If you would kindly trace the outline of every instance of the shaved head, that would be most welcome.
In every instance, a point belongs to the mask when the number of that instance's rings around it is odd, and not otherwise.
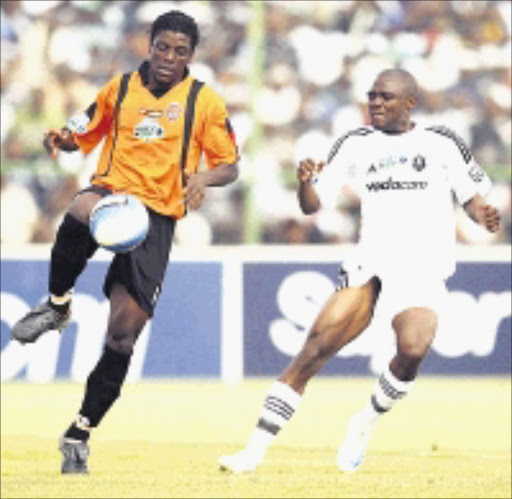
[[[401,69],[388,69],[379,73],[376,80],[389,79],[396,83],[399,87],[403,93],[402,95],[406,98],[412,97],[417,99],[418,93],[418,87],[417,83],[415,79],[408,71]]]

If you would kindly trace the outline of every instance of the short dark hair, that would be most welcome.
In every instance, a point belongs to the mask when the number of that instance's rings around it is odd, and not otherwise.
[[[151,26],[150,37],[150,42],[152,43],[159,32],[168,30],[185,34],[190,38],[192,53],[199,41],[199,32],[198,27],[194,19],[190,16],[178,10],[172,10],[161,15],[155,19]]]
[[[392,69],[388,69],[384,70],[379,73],[378,77],[386,77],[386,76],[394,78],[402,83],[403,89],[408,97],[412,97],[417,98],[419,90],[416,80],[411,73],[403,69],[397,68]]]

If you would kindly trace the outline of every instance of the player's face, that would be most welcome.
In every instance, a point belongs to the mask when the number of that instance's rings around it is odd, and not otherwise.
[[[414,105],[414,98],[408,96],[403,85],[399,80],[389,77],[380,77],[374,83],[368,94],[369,115],[371,123],[376,129],[388,132],[403,132],[410,129],[409,111]]]
[[[192,51],[189,36],[183,33],[165,30],[158,33],[154,39],[149,52],[149,63],[150,83],[155,86],[171,86],[179,82],[184,76],[185,70],[191,59],[192,55]]]

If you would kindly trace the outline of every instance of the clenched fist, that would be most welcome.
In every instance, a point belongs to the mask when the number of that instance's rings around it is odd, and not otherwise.
[[[78,147],[74,140],[73,136],[70,130],[66,128],[63,128],[59,131],[52,129],[45,133],[43,140],[43,145],[52,158],[56,157],[58,150],[69,151],[73,151],[78,149]]]
[[[488,231],[493,233],[497,232],[500,228],[501,217],[499,212],[493,205],[485,204],[479,208],[478,219],[479,217],[480,222]]]
[[[316,162],[309,158],[308,158],[299,162],[299,166],[297,170],[297,177],[299,181],[303,183],[312,182],[319,173],[323,168],[325,166],[325,162]]]

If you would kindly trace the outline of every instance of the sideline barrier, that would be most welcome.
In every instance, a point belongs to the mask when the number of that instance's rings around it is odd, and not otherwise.
[[[244,377],[278,375],[301,346],[308,328],[325,299],[334,289],[339,264],[351,246],[313,246],[259,246],[215,247],[193,250],[177,247],[172,253],[163,288],[153,320],[148,323],[137,343],[127,379],[133,381],[151,378],[219,378],[228,383],[239,383]],[[99,250],[78,280],[73,297],[73,320],[62,336],[52,331],[32,345],[21,345],[9,339],[10,328],[23,314],[47,295],[49,245],[2,247],[1,276],[1,377],[3,382],[20,379],[38,383],[64,379],[83,382],[99,356],[103,343],[109,305],[102,293],[102,286],[111,253]],[[426,374],[505,375],[511,372],[511,273],[510,246],[469,247],[458,247],[458,270],[448,282],[449,296],[447,312],[440,318],[438,331],[431,350],[420,369]],[[368,375],[377,373],[393,353],[394,339],[389,324],[377,316],[369,329],[324,366],[320,375]]]

